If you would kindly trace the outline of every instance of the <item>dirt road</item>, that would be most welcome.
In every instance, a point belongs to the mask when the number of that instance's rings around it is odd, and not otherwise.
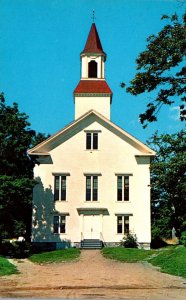
[[[115,298],[135,300],[139,299],[164,300],[186,300],[186,280],[181,278],[161,273],[148,264],[137,263],[133,264],[117,262],[112,260],[106,259],[101,255],[99,250],[83,250],[79,261],[68,263],[60,263],[44,265],[36,265],[27,260],[19,260],[15,262],[21,274],[8,276],[0,277],[0,297],[17,297],[62,298],[95,298],[99,299],[104,298]]]

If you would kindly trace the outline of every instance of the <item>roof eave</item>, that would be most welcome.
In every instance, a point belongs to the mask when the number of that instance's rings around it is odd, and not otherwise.
[[[137,154],[134,156],[138,158],[139,157],[152,157],[152,158],[156,156],[156,153],[152,151],[151,153],[139,154]],[[145,144],[145,146],[146,146],[146,145]]]
[[[33,152],[29,150],[28,149],[27,154],[30,156],[50,156],[50,153],[46,152]]]
[[[73,93],[74,97],[74,104],[75,102],[75,97],[82,97],[93,96],[106,97],[110,97],[110,104],[112,104],[112,101],[113,93],[86,93],[88,92],[80,93],[75,92]]]
[[[93,56],[97,55],[96,56],[98,55],[101,56],[104,56],[105,59],[105,61],[107,56],[105,52],[101,51],[84,51],[84,50],[80,53],[80,57],[84,56],[82,55]]]

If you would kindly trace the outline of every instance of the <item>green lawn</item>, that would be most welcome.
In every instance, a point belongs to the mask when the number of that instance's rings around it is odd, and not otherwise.
[[[37,254],[35,254],[29,257],[29,261],[30,260],[35,263],[50,263],[70,261],[77,259],[80,255],[80,250],[75,248],[71,248],[67,249],[59,250],[49,252],[45,252]]]
[[[151,256],[151,255],[155,253],[155,250],[147,250],[131,248],[118,247],[112,248],[103,248],[102,251],[103,256],[104,256],[107,258],[109,258],[117,260],[124,262],[133,263],[144,260]]]
[[[9,275],[16,273],[18,273],[17,268],[12,264],[5,258],[1,256],[0,257],[0,276]]]
[[[153,250],[131,249],[122,247],[110,248],[103,248],[102,253],[105,257],[129,263],[133,263],[141,261],[147,261],[153,265],[159,267],[162,272],[168,273],[174,275],[181,276],[186,278],[186,247],[182,246],[169,246],[171,247],[166,247],[159,250]]]
[[[162,272],[168,273],[174,275],[181,276],[185,278],[186,278],[186,247],[182,246],[178,246],[176,247],[172,247],[166,248],[159,252],[159,254],[155,257],[150,259],[149,262],[155,266],[159,266],[160,267]]]

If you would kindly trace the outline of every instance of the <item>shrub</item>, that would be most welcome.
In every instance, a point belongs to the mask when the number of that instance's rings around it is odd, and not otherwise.
[[[8,256],[16,258],[25,258],[29,256],[30,250],[30,245],[29,243],[24,241],[25,242],[20,242],[16,241],[10,242],[9,240],[5,240],[4,242],[3,240],[0,246],[0,254],[6,256]]]
[[[167,243],[159,237],[152,237],[151,246],[152,249],[156,249],[160,248],[168,246],[167,245]]]
[[[138,248],[137,238],[135,234],[133,235],[129,233],[125,238],[124,236],[121,242],[121,246],[125,247],[126,248]]]
[[[183,231],[181,234],[180,240],[180,244],[184,245],[186,248],[186,231]]]

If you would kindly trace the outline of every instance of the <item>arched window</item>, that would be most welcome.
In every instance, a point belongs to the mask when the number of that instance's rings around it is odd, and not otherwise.
[[[94,61],[90,61],[88,65],[88,77],[91,78],[97,78],[97,63]]]

